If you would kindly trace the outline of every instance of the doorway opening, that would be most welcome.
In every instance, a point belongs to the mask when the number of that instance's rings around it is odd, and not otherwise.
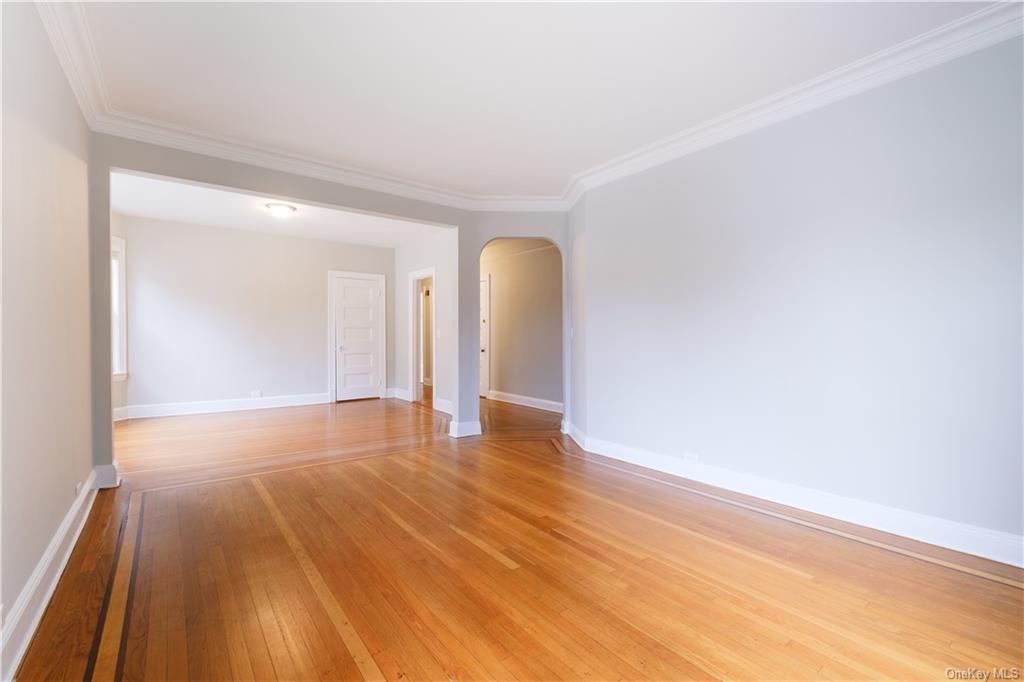
[[[558,246],[543,238],[500,238],[488,242],[482,250],[480,258],[480,371],[481,423],[485,431],[500,428],[498,415],[509,411],[498,404],[512,404],[548,413],[523,412],[545,428],[559,428],[563,409],[563,260]]]
[[[433,406],[434,380],[437,372],[436,353],[436,269],[431,267],[409,273],[409,299],[410,303],[409,344],[410,349],[409,372],[410,399],[414,402],[420,402],[429,407]]]
[[[269,408],[293,407],[396,395],[396,330],[405,326],[394,318],[410,270],[395,270],[399,253],[403,263],[433,257],[457,235],[450,227],[418,222],[130,170],[110,170],[110,289],[111,417],[116,421]]]

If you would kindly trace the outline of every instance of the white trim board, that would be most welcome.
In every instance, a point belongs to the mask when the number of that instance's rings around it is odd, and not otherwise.
[[[118,461],[116,460],[109,464],[95,465],[93,471],[95,478],[95,487],[98,489],[105,489],[118,487],[121,482],[118,466]]]
[[[97,472],[93,469],[83,483],[78,493],[10,610],[5,614],[0,649],[0,679],[9,681],[13,678],[52,596],[87,519],[95,498],[97,487]]]
[[[686,460],[676,456],[646,450],[588,436],[571,422],[568,427],[569,436],[584,450],[673,475],[881,531],[1024,568],[1024,537],[1005,532],[971,525],[796,485]]]
[[[410,392],[408,389],[396,387],[387,388],[386,395],[387,398],[396,398],[408,402],[412,402],[412,397]]]
[[[185,402],[136,405],[114,408],[113,412],[114,420],[141,418],[212,413],[319,404],[331,402],[329,393],[315,393],[251,398]]]
[[[449,429],[449,436],[455,438],[478,435],[482,434],[482,429],[479,421],[465,422],[457,422],[453,420],[450,424]]]
[[[387,389],[387,397],[399,399],[408,402],[413,402],[411,393],[408,389],[393,387]],[[446,399],[434,397],[433,402],[433,409],[443,412],[450,415],[454,415],[454,410],[452,401]]]
[[[38,10],[51,43],[89,127],[97,132],[242,163],[465,210],[486,211],[563,211],[562,201],[558,197],[538,196],[496,196],[474,195],[361,169],[320,158],[293,153],[267,146],[248,143],[228,136],[212,134],[198,130],[120,111],[110,104],[90,28],[82,3],[37,3]]]
[[[563,411],[563,404],[559,402],[527,396],[497,391],[492,389],[488,393],[487,399],[510,403],[557,413],[561,414]]]
[[[566,205],[571,206],[590,189],[627,177],[745,134],[800,115],[986,48],[1022,34],[1022,5],[1018,2],[1004,2],[991,5],[949,23],[755,102],[731,111],[576,175],[563,195]]]
[[[998,2],[959,19],[763,99],[727,113],[574,175],[561,194],[554,196],[473,195],[359,169],[322,159],[294,154],[119,111],[110,105],[85,12],[80,3],[37,3],[38,11],[56,54],[90,128],[94,131],[163,146],[413,199],[473,211],[568,211],[586,191],[738,136],[821,107],[977,51],[1022,34],[1022,5],[1018,2]]]

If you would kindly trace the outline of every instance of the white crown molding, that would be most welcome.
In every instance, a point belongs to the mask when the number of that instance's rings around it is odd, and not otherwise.
[[[79,3],[36,2],[36,7],[59,62],[88,124],[92,127],[98,116],[110,109],[105,86],[83,5]]]
[[[266,146],[256,145],[238,140],[119,111],[110,104],[83,3],[75,2],[61,3],[37,2],[36,6],[49,38],[90,129],[101,133],[323,180],[470,211],[516,211],[560,212],[568,209],[561,197],[471,195],[355,168]]]
[[[569,210],[587,190],[618,180],[720,143],[1021,35],[1022,31],[1022,5],[1018,2],[1000,2],[879,52],[575,175],[561,196],[500,196],[470,195],[267,147],[120,112],[110,105],[83,6],[79,3],[36,3],[46,30],[90,128],[102,133],[394,195],[470,211],[523,211],[560,212]]]
[[[207,134],[199,131],[109,109],[94,118],[90,125],[94,131],[120,137],[323,180],[360,188],[470,211],[567,211],[564,200],[558,197],[499,196],[477,196],[453,192],[439,187],[408,181],[382,174],[374,173],[318,159],[293,154],[274,148],[254,145],[225,136]]]
[[[1022,3],[1006,2],[992,5],[947,24],[741,108],[737,109],[574,176],[562,199],[571,207],[588,190],[635,174],[725,141],[813,110],[977,51],[1022,34]]]

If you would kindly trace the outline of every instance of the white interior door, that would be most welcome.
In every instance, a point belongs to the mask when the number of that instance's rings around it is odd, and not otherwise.
[[[489,279],[481,279],[480,284],[480,395],[486,397],[489,392],[489,344],[490,338],[489,331],[490,317],[489,310],[490,306],[489,285]]]
[[[383,396],[385,379],[384,308],[384,275],[367,275],[366,278],[339,276],[332,278],[333,294],[335,341],[334,359],[335,389],[335,400],[347,400]]]

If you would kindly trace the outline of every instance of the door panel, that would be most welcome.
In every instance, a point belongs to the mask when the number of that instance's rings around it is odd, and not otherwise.
[[[335,329],[335,377],[336,385],[335,400],[346,400],[382,396],[384,383],[381,335],[383,328],[384,303],[382,282],[369,279],[338,277],[333,279],[333,290]]]

